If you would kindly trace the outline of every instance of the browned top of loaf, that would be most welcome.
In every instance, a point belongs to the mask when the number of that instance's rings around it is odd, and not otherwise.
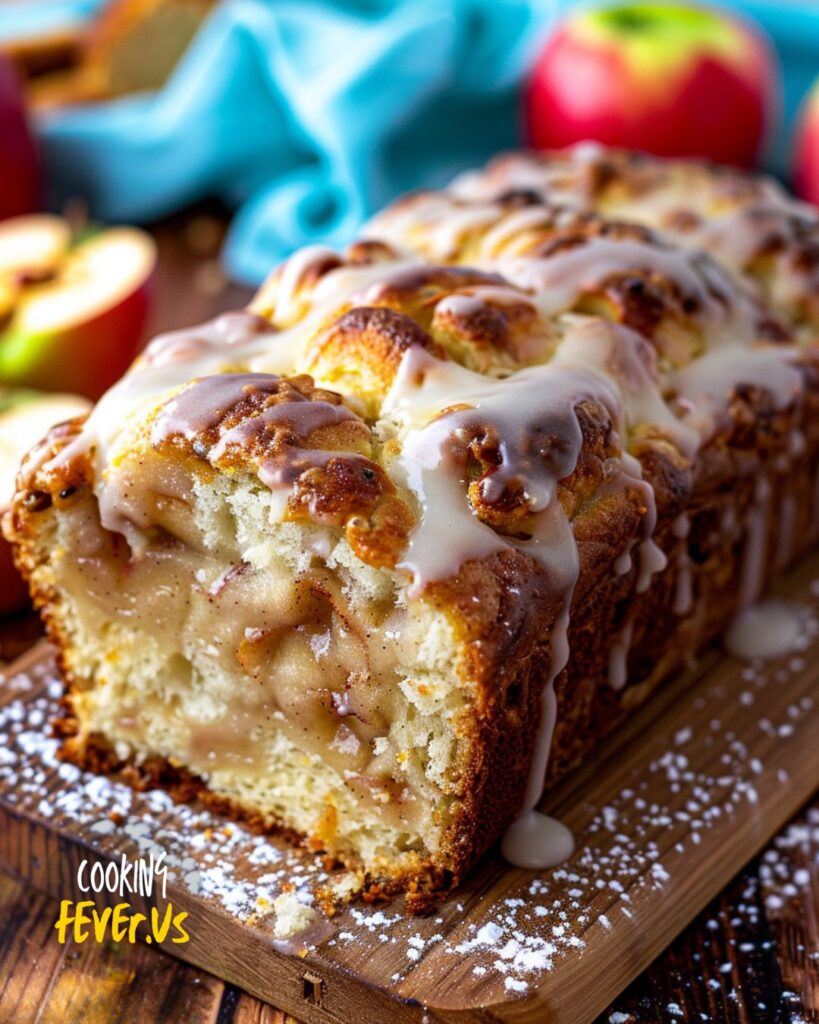
[[[499,191],[491,164],[473,195],[449,191],[416,193],[400,200],[374,219],[368,229],[378,237],[395,235],[414,252],[435,261],[497,268],[518,283],[515,273],[537,290],[538,272],[526,268],[543,266],[545,280],[571,280],[576,287],[567,291],[565,305],[555,311],[600,316],[630,328],[649,341],[666,364],[680,366],[703,354],[710,320],[717,314],[728,320],[743,308],[759,340],[790,341],[793,333],[787,317],[750,292],[712,256],[691,246],[674,247],[662,234],[646,223],[606,216],[592,209],[579,209],[560,201],[570,198],[544,184],[542,192],[522,187]],[[439,222],[449,219],[461,227],[442,235]],[[568,272],[559,267],[574,257],[576,266]],[[520,165],[521,157],[508,158],[514,168]],[[526,215],[513,230],[515,215]]]
[[[704,248],[756,283],[778,312],[809,328],[819,327],[819,212],[807,204],[795,202],[773,179],[701,160],[664,160],[640,153],[587,145],[563,151],[502,154],[468,183],[468,194],[509,198],[526,194],[541,201],[563,202],[654,226],[679,243]]]

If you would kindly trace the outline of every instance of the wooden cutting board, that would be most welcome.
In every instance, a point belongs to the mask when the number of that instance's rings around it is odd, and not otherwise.
[[[166,897],[187,914],[189,943],[161,947],[310,1022],[467,1021],[583,1023],[591,1022],[800,807],[819,786],[819,563],[816,555],[790,577],[779,592],[802,607],[803,625],[798,651],[773,663],[749,665],[715,653],[672,683],[542,805],[574,831],[578,846],[571,861],[549,872],[512,870],[496,857],[489,858],[437,914],[425,919],[405,919],[399,903],[378,907],[355,904],[329,920],[319,913],[307,931],[285,942],[275,940],[272,901],[284,890],[308,894],[324,878],[322,865],[274,838],[258,837],[197,807],[172,805],[162,792],[136,794],[120,782],[85,774],[58,761],[48,725],[60,693],[50,649],[44,644],[12,666],[0,683],[0,864],[57,898],[83,899],[76,882],[79,863],[164,851],[173,874]],[[143,912],[151,902],[131,896],[131,906]],[[99,906],[119,902],[119,897],[98,896]]]

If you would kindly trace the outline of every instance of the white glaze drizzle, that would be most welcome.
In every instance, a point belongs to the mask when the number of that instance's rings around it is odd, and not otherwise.
[[[616,576],[621,576],[625,575],[631,571],[633,564],[632,554],[633,542],[630,542],[626,549],[614,560],[614,571]]]
[[[53,464],[57,466],[78,454],[92,450],[95,454],[95,491],[99,495],[104,486],[112,448],[128,422],[142,412],[157,406],[161,400],[193,378],[237,370],[278,374],[293,373],[308,342],[331,316],[376,282],[387,280],[421,264],[416,261],[400,261],[360,266],[342,266],[326,272],[311,291],[309,315],[292,327],[279,331],[259,316],[247,311],[225,314],[196,327],[166,333],[153,340],[127,374],[102,396],[92,411],[79,436],[59,454]],[[314,250],[310,260],[302,264],[302,271],[319,256]]]
[[[534,205],[515,210],[499,219],[485,234],[481,240],[479,251],[482,260],[492,260],[500,251],[525,241],[527,233],[535,230],[539,227],[548,226],[552,220],[553,212],[549,207]]]
[[[740,577],[738,597],[738,607],[743,610],[753,604],[759,596],[764,585],[767,566],[768,539],[771,498],[771,486],[768,477],[762,473],[755,482],[753,503],[746,513],[746,538]]]
[[[676,562],[677,575],[673,611],[678,616],[683,616],[689,613],[693,606],[692,566],[687,541],[690,530],[690,519],[686,513],[682,513],[674,521],[672,531],[674,535],[681,543]]]
[[[630,197],[628,187],[629,170],[625,170],[625,187],[598,197],[589,194],[589,166],[609,160],[606,150],[594,144],[582,143],[546,162],[524,154],[505,158],[502,167],[490,165],[489,170],[463,173],[450,186],[451,193],[461,199],[484,202],[511,189],[529,189],[537,192],[547,201],[588,208],[589,203],[603,207],[619,217],[653,225],[687,244],[710,252],[735,272],[744,272],[770,236],[779,237],[786,242],[798,241],[793,222],[804,221],[814,225],[817,219],[816,208],[793,199],[772,177],[755,176],[752,197],[720,194],[721,177],[699,176],[697,166],[657,160],[655,181],[640,179],[640,186]],[[680,210],[695,215],[676,227],[674,216]]]
[[[105,484],[112,449],[128,422],[141,411],[157,404],[161,398],[187,383],[193,377],[202,377],[221,372],[235,362],[242,366],[250,349],[260,350],[266,345],[279,343],[279,336],[264,321],[252,314],[227,314],[189,331],[178,331],[160,336],[150,344],[141,358],[124,377],[103,395],[94,408],[78,437],[55,457],[54,466],[64,463],[76,455],[93,450],[96,464],[95,491],[99,497]]]
[[[437,258],[445,261],[450,259],[457,253],[463,237],[473,231],[481,229],[496,221],[500,213],[500,208],[494,204],[472,205],[457,207],[450,205],[446,216],[439,218],[433,229],[433,247]]]
[[[295,484],[304,471],[325,465],[332,459],[366,462],[365,457],[353,452],[318,449],[300,444],[319,429],[357,419],[356,415],[344,405],[309,399],[296,391],[287,391],[286,399],[262,408],[253,415],[222,431],[207,453],[208,462],[217,465],[234,450],[253,451],[265,437],[270,438],[277,428],[287,431],[287,443],[259,458],[257,470],[260,481],[272,491],[271,519],[284,520]],[[151,435],[153,444],[160,444],[176,436],[196,438],[206,429],[217,426],[225,413],[248,393],[277,393],[280,379],[274,375],[233,373],[206,377],[191,383],[163,406],[153,423]],[[333,517],[324,520],[312,503],[308,508],[314,522],[334,525]]]
[[[467,287],[464,291],[444,296],[435,306],[436,315],[450,313],[465,316],[471,316],[485,309],[488,303],[501,307],[514,305],[528,307],[534,312],[536,307],[531,297],[517,289],[498,285],[476,285]]]
[[[714,347],[688,366],[666,375],[664,382],[677,399],[677,416],[668,408],[658,387],[646,385],[647,374],[630,390],[622,388],[624,375],[617,376],[629,426],[641,423],[661,424],[685,453],[691,456],[726,423],[730,394],[739,383],[753,385],[770,393],[778,410],[800,400],[804,384],[798,368],[792,364],[798,348],[755,343],[758,314],[749,293],[725,275],[719,266],[697,255],[631,240],[595,239],[544,258],[495,258],[500,248],[545,222],[548,210],[528,207],[499,220],[509,230],[496,234],[499,224],[489,229],[480,253],[491,268],[499,268],[513,283],[532,292],[547,317],[571,306],[584,287],[594,287],[606,274],[636,267],[663,274],[696,300],[705,313],[706,335]],[[773,185],[762,182],[759,203],[730,210],[718,223],[711,217],[701,223],[702,242],[733,268],[739,269],[755,252],[753,233],[758,243],[760,214],[772,227],[783,226],[786,217],[805,214]],[[536,186],[549,198],[566,199],[560,185],[576,188],[582,177],[577,175],[578,165],[601,158],[601,152],[594,147],[573,152],[568,166],[541,165],[525,160],[510,162],[502,182],[474,175],[453,186],[450,208],[464,199],[484,200],[506,188]],[[769,505],[760,491],[750,513],[742,571],[741,600],[747,604],[757,594],[764,581]],[[775,558],[779,565],[788,561],[792,547],[795,506],[784,501]],[[690,562],[686,551],[679,559],[675,610],[685,615],[692,601]],[[641,548],[648,571],[638,576],[637,591],[647,588],[651,570],[662,568],[665,559],[649,539]],[[612,375],[612,366],[595,359],[594,346],[586,345],[578,361],[583,365],[595,365]],[[657,194],[656,221],[663,221],[666,199],[669,215],[676,207],[678,196]],[[631,549],[618,556],[615,572],[629,571]],[[564,343],[557,350],[555,362],[571,347]],[[557,196],[548,193],[551,184],[557,185]],[[624,351],[633,354],[635,346],[626,346]]]
[[[509,834],[512,857],[520,836],[556,834],[533,809],[542,792],[555,716],[554,679],[568,661],[568,610],[577,574],[577,551],[571,526],[556,496],[557,481],[573,470],[581,442],[574,405],[585,396],[602,403],[610,412],[624,438],[628,427],[646,422],[663,430],[684,452],[693,454],[720,424],[731,388],[741,381],[770,390],[781,409],[801,393],[802,377],[790,362],[795,351],[782,346],[753,347],[753,310],[743,293],[707,261],[655,245],[597,238],[547,258],[511,257],[502,262],[516,285],[528,288],[539,309],[549,315],[571,307],[581,290],[613,272],[641,269],[663,274],[696,298],[709,322],[707,334],[717,346],[694,363],[662,380],[641,339],[611,325],[569,331],[551,363],[519,371],[500,383],[413,349],[407,354],[383,410],[392,427],[403,435],[403,449],[391,472],[417,494],[423,514],[402,566],[412,574],[416,594],[427,581],[454,574],[463,562],[512,546],[538,558],[564,597],[562,611],[551,633],[552,672],[543,690],[540,720],[522,814]],[[346,301],[365,303],[404,272],[424,266],[415,260],[329,270],[301,299],[297,288],[308,268],[335,255],[319,246],[296,256],[279,274],[275,309],[284,320],[304,304],[310,312],[295,328],[277,332],[253,322],[216,323],[157,340],[139,365],[99,403],[79,443],[96,449],[99,465],[105,467],[110,447],[124,420],[194,377],[239,368],[275,373],[293,372],[308,337]],[[486,421],[495,427],[502,442],[503,469],[485,481],[484,500],[495,501],[507,482],[523,480],[534,526],[530,541],[501,536],[473,515],[466,498],[466,482],[457,467],[452,439]],[[454,218],[451,201],[441,201],[439,221],[452,219],[433,231],[433,245],[451,253],[465,232],[492,225],[482,240],[482,255],[488,262],[496,250],[513,245],[515,236],[545,222],[547,211],[528,207],[504,216],[495,204],[462,208]],[[625,453],[612,468],[611,487],[643,488],[646,513],[636,588],[643,591],[665,560],[652,538],[656,515],[651,487],[642,480],[638,462]],[[759,492],[749,521],[741,600],[753,600],[763,579],[770,496]],[[537,467],[520,444],[546,416],[563,441],[565,461]],[[478,294],[447,299],[452,310],[477,312]],[[516,291],[498,286],[504,297],[484,295],[483,301],[526,301]],[[614,680],[624,676],[630,636],[620,636],[622,672],[615,665]],[[616,563],[626,573],[631,567],[631,545]],[[672,410],[665,398],[669,381],[679,407]],[[470,407],[437,415],[457,401]],[[429,224],[435,224],[435,202],[428,207]],[[406,213],[409,222],[418,217],[409,204]],[[98,489],[105,474],[97,473]]]
[[[504,856],[522,866],[548,866],[572,852],[561,825],[549,822],[533,810],[542,793],[555,718],[556,702],[553,683],[569,658],[568,628],[570,603],[579,570],[577,548],[571,526],[557,496],[557,482],[573,471],[583,439],[574,409],[584,395],[597,400],[619,419],[619,410],[613,391],[603,376],[546,365],[523,370],[498,383],[450,363],[442,363],[422,350],[413,348],[405,356],[384,408],[404,429],[402,454],[392,472],[418,495],[422,508],[421,519],[401,566],[412,572],[417,590],[428,580],[451,576],[464,561],[510,547],[530,552],[544,567],[561,600],[561,609],[550,633],[550,671],[541,694],[539,719],[522,809],[503,840]],[[490,501],[501,496],[506,482],[521,482],[536,523],[531,541],[502,537],[476,517],[467,503],[462,468],[453,461],[451,442],[460,435],[466,438],[480,425],[494,427],[502,441],[501,483],[490,478],[483,497]],[[534,459],[530,450],[532,436],[545,425],[563,442],[548,463],[541,452]],[[430,420],[447,400],[453,404],[470,406]],[[554,835],[563,837],[555,852]]]
[[[412,572],[416,593],[429,580],[451,577],[468,558],[483,557],[509,546],[528,552],[541,562],[562,599],[560,614],[550,633],[551,668],[542,692],[539,721],[521,813],[504,838],[504,853],[515,863],[527,866],[551,864],[550,846],[521,852],[533,835],[553,835],[557,826],[547,825],[534,809],[542,793],[556,713],[554,682],[569,658],[568,630],[570,604],[580,565],[571,526],[557,497],[557,482],[572,473],[583,441],[574,407],[586,397],[602,404],[619,427],[624,419],[616,383],[592,367],[579,368],[558,361],[522,370],[498,382],[438,360],[419,348],[406,353],[383,410],[399,424],[403,451],[392,468],[393,475],[420,498],[421,520],[400,566]],[[482,497],[490,502],[500,499],[508,482],[521,483],[535,520],[530,541],[500,536],[475,516],[466,500],[464,470],[455,457],[452,440],[468,441],[476,429],[493,428],[502,441],[503,464],[486,482]],[[646,528],[649,534],[641,545],[641,570],[637,585],[644,589],[652,572],[664,567],[665,560],[650,538],[656,517],[652,487],[641,479],[639,463],[624,453],[604,486],[640,488],[646,496]],[[548,463],[541,452],[535,460],[530,453],[531,440],[540,431],[561,441]],[[432,419],[447,402],[456,409]]]
[[[586,198],[586,189],[578,187],[583,177],[576,172],[594,164],[605,156],[605,149],[595,142],[581,142],[567,152],[564,160],[557,158],[546,162],[521,154],[504,158],[500,179],[491,163],[488,170],[466,171],[457,176],[449,186],[452,193],[464,199],[483,200],[511,189],[530,189],[549,195],[559,196],[561,202],[580,204]]]
[[[390,471],[417,495],[422,507],[421,521],[399,566],[412,573],[416,593],[429,581],[451,577],[465,561],[511,547],[530,552],[563,587],[572,585],[576,572],[576,546],[557,494],[557,483],[573,472],[583,439],[574,409],[585,397],[601,403],[618,422],[619,408],[614,390],[603,376],[547,364],[523,369],[498,382],[453,363],[440,361],[418,347],[407,352],[383,408],[385,417],[394,419],[403,430],[402,451]],[[508,485],[521,485],[533,518],[531,541],[502,536],[475,516],[465,497],[465,470],[458,444],[486,427],[493,428],[500,440],[503,463],[481,483],[483,501],[496,503]],[[540,435],[561,440],[543,454],[533,449],[533,439]],[[438,416],[441,407],[468,406]]]
[[[502,207],[484,202],[469,203],[451,193],[441,192],[418,195],[412,206],[401,204],[376,218],[366,229],[375,237],[391,240],[399,236],[408,248],[421,251],[435,259],[447,261],[457,258],[459,241],[468,230],[483,227],[489,228],[479,242],[474,264],[497,271],[520,288],[535,293],[540,310],[548,318],[571,308],[585,291],[595,291],[611,274],[638,271],[656,273],[675,283],[680,293],[698,302],[700,320],[713,340],[746,343],[755,336],[758,311],[745,287],[731,277],[704,253],[668,246],[661,241],[647,242],[631,238],[588,237],[578,244],[540,257],[525,253],[529,233],[537,228],[569,221],[577,215],[574,211],[543,205],[526,206],[503,215]]]
[[[627,329],[582,318],[572,319],[573,328],[561,342],[549,368],[577,369],[580,373],[595,369],[606,383],[606,394],[615,396],[623,421],[660,423],[682,449],[693,455],[702,442],[702,422],[691,425],[680,421],[665,403],[658,385],[640,349],[646,343]],[[792,401],[802,387],[801,375],[788,363],[794,352],[772,347],[762,351],[757,360],[752,356],[753,370],[746,375],[741,358],[747,354],[740,345],[727,347],[721,358],[722,366],[732,365],[734,379],[757,378],[768,387],[773,380],[775,401],[782,406]],[[462,369],[435,367],[403,393],[396,387],[385,408],[411,407],[424,410],[421,420],[435,415],[448,399],[452,403],[476,397],[465,394],[451,376],[464,378]],[[565,663],[562,657],[543,691],[540,728],[537,735],[521,820],[531,814],[541,793],[554,725],[554,679]],[[663,569],[667,561],[652,539],[655,517],[652,489],[647,486],[646,538],[640,546],[641,568],[635,585],[638,592],[647,589],[652,573]],[[475,521],[453,530],[454,547],[447,542],[423,545],[425,550],[447,551],[444,567],[436,566],[432,573],[452,573],[452,554],[468,533],[467,550],[494,551],[499,539],[473,536]],[[626,662],[633,623],[628,623],[612,650],[611,685],[622,686],[626,681]],[[675,603],[678,615],[690,610],[690,568],[685,551]],[[437,514],[444,519],[454,500],[463,500],[463,483],[449,480],[449,490],[438,504]],[[555,651],[567,638],[568,604],[565,623],[556,623],[552,638]],[[678,398],[696,390],[701,381],[677,380]],[[712,416],[728,398],[717,391],[710,397]],[[409,358],[401,372],[417,377],[418,369]],[[749,542],[748,571],[755,565],[753,542]],[[421,480],[410,484],[417,493],[425,493]],[[529,833],[516,823],[511,836]],[[626,471],[631,456],[622,456],[622,471]],[[410,453],[413,447],[405,442],[404,453]],[[515,434],[505,425],[502,434]],[[711,419],[704,430],[706,437],[711,428]],[[579,394],[575,381],[571,395]],[[413,358],[427,360],[425,353]],[[406,396],[411,392],[415,395],[410,402]],[[773,367],[773,375],[763,372]],[[517,375],[504,381],[502,388]],[[510,389],[509,402],[515,401]],[[462,548],[457,560],[465,556]],[[414,462],[422,461],[413,453]]]
[[[609,655],[608,682],[613,690],[618,691],[624,687],[628,680],[627,661],[632,642],[634,626],[634,617],[629,617],[613,643]]]
[[[298,296],[299,287],[310,268],[332,260],[339,260],[336,251],[322,245],[307,245],[293,254],[281,266],[275,292],[274,322],[288,322],[298,315],[301,302]]]
[[[624,427],[630,430],[642,424],[650,424],[668,437],[688,458],[693,458],[700,447],[701,437],[695,427],[682,421],[663,396],[656,352],[640,335],[624,326],[599,319],[572,315],[562,319],[570,328],[560,341],[552,361],[557,364],[578,368],[591,367],[610,378],[616,388],[624,416]]]
[[[794,652],[801,633],[804,617],[804,609],[798,605],[774,598],[746,607],[734,620],[725,635],[725,644],[729,652],[737,657],[749,660],[779,658]]]
[[[592,237],[577,245],[557,251],[546,257],[502,257],[497,260],[497,269],[512,283],[535,294],[541,312],[548,317],[572,308],[583,292],[597,290],[602,282],[612,274],[640,271],[656,273],[675,283],[682,294],[697,301],[700,319],[708,337],[723,344],[728,339],[745,344],[755,336],[754,309],[743,290],[703,254],[630,239],[612,239],[604,237]]]
[[[453,204],[446,193],[432,191],[421,193],[399,201],[383,213],[375,216],[363,228],[362,235],[365,239],[382,241],[394,246],[397,238],[409,250],[416,249],[415,238],[419,233],[425,236],[436,260],[446,261],[455,255],[463,237],[471,231],[483,228],[497,220],[503,210],[499,205],[491,201],[458,205]]]
[[[682,369],[672,372],[669,376],[669,388],[675,394],[685,424],[696,429],[703,443],[710,439],[726,421],[731,393],[740,384],[750,385],[766,391],[772,396],[777,410],[786,409],[792,402],[800,402],[804,389],[803,377],[793,362],[799,357],[799,350],[793,346],[779,345],[762,345],[750,346],[726,345],[707,352]]]
[[[563,823],[552,817],[536,811],[530,811],[517,818],[507,830],[502,840],[501,851],[507,862],[519,868],[540,870],[562,864],[571,857],[575,848],[575,840],[573,834]]]
[[[656,353],[639,335],[625,327],[594,318],[572,317],[565,320],[572,326],[562,340],[552,360],[552,365],[573,368],[579,371],[593,368],[606,377],[615,391],[623,417],[617,427],[624,438],[628,429],[644,423],[655,425],[687,455],[693,457],[699,446],[699,438],[693,429],[680,422],[663,399],[657,382]],[[624,451],[621,458],[634,486],[641,491],[645,505],[644,536],[638,547],[639,565],[635,591],[642,593],[647,589],[654,574],[663,570],[668,561],[653,539],[657,517],[654,491],[650,484],[642,480],[642,470],[638,460]],[[615,561],[615,571],[621,574],[630,570],[632,559],[632,545]]]

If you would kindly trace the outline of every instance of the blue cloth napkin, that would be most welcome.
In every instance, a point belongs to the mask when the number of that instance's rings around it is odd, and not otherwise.
[[[251,284],[260,281],[277,261],[299,245],[318,240],[332,244],[346,243],[366,216],[403,190],[441,183],[459,169],[481,162],[497,149],[514,145],[518,137],[517,90],[522,71],[550,25],[551,0],[362,0],[344,3],[320,0],[226,0],[208,18],[167,84],[160,92],[51,114],[38,126],[56,204],[76,194],[87,196],[93,214],[107,220],[147,221],[205,196],[218,196],[237,209],[227,240],[225,258],[230,274]]]
[[[460,168],[481,163],[494,152],[520,143],[518,90],[523,76],[559,13],[580,4],[574,0],[223,0],[202,28],[170,80],[159,93],[53,113],[42,120],[39,131],[56,204],[76,194],[87,196],[93,215],[108,220],[148,221],[204,197],[217,196],[237,211],[226,241],[225,258],[229,274],[248,283],[258,283],[275,263],[299,245],[316,241],[343,246],[369,214],[404,190],[442,183]],[[785,74],[786,119],[776,145],[774,168],[787,169],[788,133],[794,112],[819,67],[819,4],[814,0],[717,0],[756,19],[776,42]],[[77,7],[95,0],[72,0]]]

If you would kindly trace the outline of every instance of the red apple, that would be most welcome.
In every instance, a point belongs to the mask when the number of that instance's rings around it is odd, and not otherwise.
[[[778,66],[769,43],[757,30],[735,17],[698,7],[664,3],[621,3],[570,15],[549,40],[535,65],[525,98],[526,128],[529,143],[538,148],[561,148],[586,140],[668,156],[695,156],[746,167],[753,163],[776,114],[780,92]]]
[[[794,158],[794,189],[800,197],[819,206],[819,78],[804,100],[798,117],[795,137]]]
[[[6,315],[0,334],[0,380],[1,384],[77,392],[95,399],[124,373],[139,348],[148,312],[150,289],[156,258],[154,242],[142,231],[125,227],[106,229],[73,246],[66,225],[58,218],[37,215],[0,222],[0,315]]]
[[[0,219],[30,212],[38,208],[41,189],[38,155],[28,123],[22,86],[13,64],[6,56],[0,54]]]
[[[0,515],[10,506],[14,492],[16,476],[21,461],[27,450],[55,424],[85,413],[90,407],[90,403],[80,396],[60,394],[45,394],[23,390],[0,390]],[[10,546],[0,534],[0,615],[4,615],[23,607],[27,599],[26,589],[13,564]]]

